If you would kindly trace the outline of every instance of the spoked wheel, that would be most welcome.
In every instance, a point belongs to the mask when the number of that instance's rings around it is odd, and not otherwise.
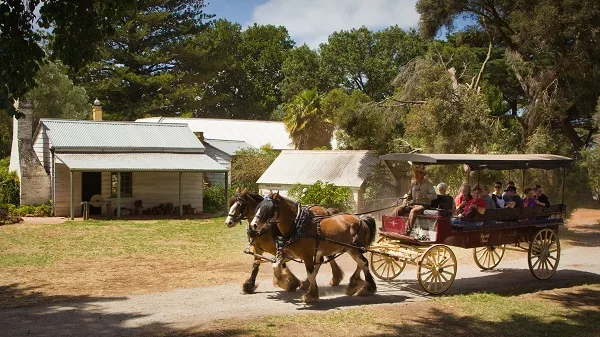
[[[405,261],[400,261],[390,256],[382,255],[371,253],[370,260],[370,267],[373,274],[380,279],[385,280],[392,280],[398,276],[402,272],[406,265]]]
[[[477,266],[483,270],[490,270],[494,268],[499,264],[503,257],[505,250],[505,245],[501,245],[497,246],[493,246],[479,247],[473,249],[473,257],[475,262]]]
[[[418,266],[418,280],[424,290],[431,294],[441,294],[450,288],[455,279],[457,268],[457,261],[455,255],[449,247],[444,245],[435,245],[426,250]]]
[[[539,279],[544,280],[550,278],[555,272],[558,266],[560,257],[560,242],[557,234],[553,229],[545,228],[538,231],[531,242],[528,253],[528,261],[529,269],[533,276]]]

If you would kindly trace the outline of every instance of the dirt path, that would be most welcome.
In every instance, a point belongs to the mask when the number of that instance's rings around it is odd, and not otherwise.
[[[77,301],[0,310],[0,321],[3,336],[103,336],[143,335],[156,332],[167,334],[183,329],[201,327],[215,320],[246,318],[267,315],[340,310],[365,305],[398,304],[422,301],[429,298],[421,289],[416,280],[416,269],[408,267],[397,280],[389,282],[378,281],[378,291],[375,296],[359,298],[345,296],[343,292],[347,277],[340,287],[321,286],[321,302],[314,306],[307,306],[299,302],[300,293],[285,293],[273,287],[270,281],[270,265],[263,265],[259,278],[260,282],[258,292],[252,295],[240,295],[240,284],[232,284],[116,298],[82,298]],[[599,224],[588,217],[585,221],[570,224],[564,231],[566,247],[561,254],[559,269],[551,280],[539,281],[533,278],[528,271],[525,255],[510,255],[500,264],[499,269],[482,273],[469,259],[469,252],[458,249],[459,265],[456,281],[447,294],[457,294],[481,291],[516,294],[531,292],[542,289],[553,289],[600,282],[600,242],[596,241]],[[329,268],[324,267],[319,274],[319,285],[326,285],[331,274]],[[356,265],[345,256],[340,258],[341,268],[349,273]],[[300,265],[294,263],[291,268],[299,276],[305,275]],[[591,216],[600,214],[597,210]]]

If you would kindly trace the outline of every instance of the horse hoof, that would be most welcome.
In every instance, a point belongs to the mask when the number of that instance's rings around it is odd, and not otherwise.
[[[371,288],[367,286],[363,286],[356,294],[358,296],[370,296],[374,295],[375,291],[375,289],[371,289]]]
[[[347,296],[351,296],[355,294],[357,292],[358,288],[356,286],[350,287],[350,286],[345,289],[345,293]]]
[[[319,302],[319,297],[314,295],[306,294],[301,297],[301,301],[307,304],[315,304]]]
[[[337,286],[341,283],[341,279],[331,279],[329,283],[330,286]]]
[[[295,292],[297,288],[299,288],[301,285],[300,281],[297,279],[292,279],[288,281],[288,285],[285,290],[289,292]]]
[[[308,280],[304,280],[306,281],[302,281],[300,285],[300,289],[305,290],[305,291],[309,289],[310,285],[310,281]]]
[[[243,293],[247,294],[251,294],[255,292],[255,291],[258,286],[257,284],[251,283],[244,283],[242,287]]]

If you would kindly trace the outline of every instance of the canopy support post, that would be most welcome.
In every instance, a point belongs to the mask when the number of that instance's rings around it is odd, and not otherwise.
[[[477,171],[477,186],[481,185],[480,184],[480,177],[481,169]]]
[[[70,188],[69,186],[70,192],[70,219],[73,220],[74,220],[74,186],[73,171],[71,170],[69,170],[70,178]]]
[[[117,218],[120,218],[121,216],[121,171],[117,172],[117,214]]]
[[[521,187],[523,193],[525,189],[525,179],[526,169],[523,169],[522,172],[522,183]]]
[[[225,200],[224,204],[225,212],[227,215],[228,209],[228,172],[224,172],[224,194]]]
[[[178,183],[179,184],[178,191],[179,213],[179,216],[182,217],[183,215],[182,195],[182,172],[179,172],[179,176]]]
[[[564,166],[562,169],[563,173],[561,191],[561,204],[564,204],[565,191],[566,173],[566,169]]]

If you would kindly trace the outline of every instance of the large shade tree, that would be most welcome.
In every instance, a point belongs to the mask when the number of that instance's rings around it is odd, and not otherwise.
[[[495,43],[506,48],[507,59],[527,99],[527,103],[520,116],[515,116],[522,125],[525,132],[525,140],[540,127],[546,127],[562,133],[570,141],[574,154],[589,144],[598,130],[591,120],[600,91],[600,30],[596,29],[600,20],[600,2],[593,0],[574,1],[570,0],[510,1],[473,0],[418,0],[417,9],[421,15],[420,30],[423,35],[432,38],[443,27],[452,28],[456,17],[465,16],[473,18]]]

